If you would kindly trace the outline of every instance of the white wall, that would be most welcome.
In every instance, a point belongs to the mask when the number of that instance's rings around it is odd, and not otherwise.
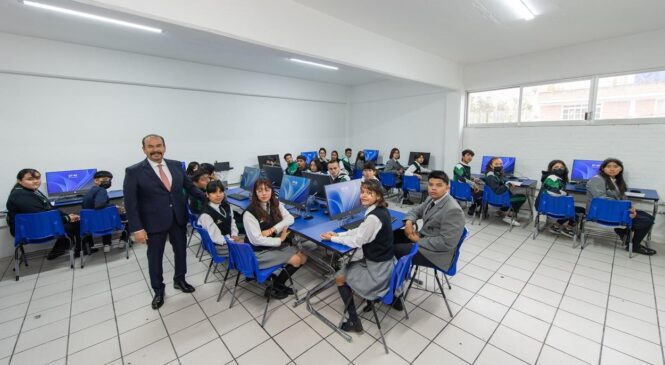
[[[665,134],[665,120],[659,120],[662,124],[608,125],[496,127],[463,128],[463,147],[475,150],[477,157],[473,165],[473,171],[479,171],[479,157],[486,154],[517,156],[516,170],[518,174],[537,178],[550,160],[557,158],[571,163],[574,158],[603,159],[611,156],[619,158],[624,162],[629,185],[635,187],[654,188],[665,195],[665,171],[659,168],[665,151],[665,145],[662,141]],[[665,49],[659,45],[665,44],[665,30],[606,40],[495,61],[465,66],[464,72],[465,90],[481,90],[544,81],[600,74],[653,69],[665,69]],[[654,231],[655,240],[665,242],[665,218],[659,214]]]
[[[0,49],[9,49],[0,60],[0,143],[3,173],[0,177],[0,208],[3,209],[17,170],[27,167],[48,171],[82,168],[106,169],[114,172],[114,186],[121,187],[124,176],[124,168],[145,158],[141,150],[141,138],[148,133],[157,133],[166,137],[167,158],[191,161],[230,161],[235,168],[230,180],[237,181],[243,166],[256,164],[256,155],[313,150],[322,145],[330,149],[344,147],[348,88],[341,86],[208,66],[5,34],[0,34]],[[0,229],[0,258],[11,255],[11,239],[5,227]]]
[[[350,114],[351,125],[349,133],[350,143],[354,151],[365,148],[379,149],[383,162],[388,160],[390,150],[394,147],[400,148],[401,156],[400,162],[405,166],[408,162],[409,151],[431,152],[430,168],[443,168],[444,148],[443,147],[446,111],[446,90],[405,81],[383,81],[352,88]]]

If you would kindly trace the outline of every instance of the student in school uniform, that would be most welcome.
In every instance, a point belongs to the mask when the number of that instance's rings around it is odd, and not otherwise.
[[[334,149],[331,153],[331,158],[329,162],[329,163],[333,161],[337,161],[339,164],[340,169],[348,174],[349,174],[349,170],[346,169],[344,164],[340,158],[338,152],[335,150]]]
[[[214,165],[209,163],[201,163],[199,169],[204,172],[208,175],[210,180],[217,180],[218,178],[214,170]]]
[[[363,169],[366,162],[364,152],[364,150],[359,150],[357,153],[356,159],[354,165],[354,170],[358,170],[358,169],[362,170]]]
[[[102,170],[96,172],[94,176],[94,186],[83,196],[82,209],[103,209],[110,206],[115,206],[110,204],[110,200],[107,191],[112,185],[113,176],[111,172]],[[112,238],[112,234],[102,236],[103,248],[104,252],[106,253],[110,252]],[[126,219],[124,212],[124,208],[116,205],[122,220]],[[128,235],[126,230],[121,233],[121,240],[127,241]],[[91,244],[92,242],[90,237],[86,237],[87,243]]]
[[[205,191],[207,184],[211,181],[210,176],[207,171],[197,170],[191,177],[192,182],[197,188],[203,192]],[[203,211],[202,210],[206,203],[204,199],[198,197],[193,195],[189,195],[189,203],[190,209],[192,213],[199,214]]]
[[[598,174],[592,178],[587,183],[587,195],[589,202],[593,198],[604,198],[618,200],[627,200],[625,193],[628,188],[623,176],[624,168],[622,162],[615,158],[608,158],[602,162]],[[657,252],[652,249],[645,247],[641,243],[651,229],[654,223],[654,217],[644,211],[638,210],[633,206],[630,211],[630,216],[632,219],[632,234],[633,252],[648,255],[653,255]],[[618,228],[614,231],[623,238],[626,233],[625,229]],[[626,250],[629,250],[627,245]]]
[[[314,159],[315,160],[311,160],[309,166],[309,171],[315,173],[321,173],[318,161]]]
[[[352,174],[354,170],[352,164],[351,165],[352,149],[350,148],[346,148],[345,151],[345,156],[341,158],[341,160],[346,171],[350,174]]]
[[[194,161],[193,161],[189,163],[186,169],[186,174],[189,176],[191,176],[199,169],[200,165],[198,162]]]
[[[385,201],[380,183],[375,180],[369,180],[362,183],[360,199],[363,206],[367,208],[364,220],[359,227],[345,232],[326,232],[321,234],[321,238],[353,248],[362,248],[364,259],[352,262],[345,268],[336,274],[336,283],[341,297],[346,306],[349,317],[341,326],[343,331],[361,333],[363,329],[353,298],[353,291],[365,298],[370,298],[382,296],[388,291],[390,280],[396,261],[393,250],[393,241],[392,224],[387,202]],[[402,303],[400,298],[396,303],[395,307],[399,307]]]
[[[405,169],[399,162],[400,154],[400,150],[397,148],[393,148],[390,152],[390,158],[385,165],[384,172],[390,172],[395,174],[397,183],[396,185],[397,189],[402,187],[402,176],[404,175]],[[408,197],[408,192],[405,191],[402,203],[408,205],[413,205],[413,203]]]
[[[424,162],[424,154],[420,153],[417,153],[412,164],[407,168],[404,174],[406,176],[417,176],[419,180],[423,180],[423,174],[428,174],[432,171],[420,165]]]
[[[335,183],[350,181],[351,179],[349,175],[345,171],[341,170],[339,159],[334,161],[330,161],[328,165],[328,172],[332,179],[332,182]]]
[[[503,216],[503,221],[505,222],[514,226],[520,226],[516,216],[511,220],[512,214],[517,215],[521,207],[527,199],[526,195],[522,194],[515,194],[511,191],[506,177],[503,171],[503,163],[500,157],[493,157],[486,165],[486,188],[490,188],[495,194],[502,194],[509,191],[510,196],[510,200],[512,208],[512,212],[507,209],[509,208],[501,208],[499,215]]]
[[[453,179],[458,182],[465,183],[471,186],[472,191],[473,201],[469,207],[467,213],[468,215],[472,215],[475,213],[478,217],[480,214],[482,209],[475,209],[482,207],[482,197],[483,193],[480,189],[478,185],[482,180],[471,177],[471,169],[470,164],[476,154],[471,149],[466,149],[462,151],[462,156],[461,160],[454,168],[453,175]]]
[[[222,256],[228,256],[228,248],[226,244],[226,237],[236,242],[245,242],[238,237],[239,233],[238,228],[235,221],[233,212],[225,196],[225,189],[221,181],[215,180],[208,183],[205,189],[206,198],[207,200],[198,219],[198,224],[205,229],[216,246],[217,253]]]
[[[541,183],[542,183],[540,191],[536,199],[535,203],[536,209],[539,205],[542,194],[548,194],[552,196],[566,196],[567,193],[565,189],[568,182],[568,169],[565,163],[561,160],[552,160],[548,165],[547,170],[542,171]],[[565,219],[561,219],[550,225],[549,231],[557,235],[562,234],[569,237],[574,237],[574,230],[577,219],[571,220]],[[576,214],[583,214],[586,210],[581,207],[575,207]]]
[[[291,153],[286,153],[283,157],[285,161],[287,166],[284,171],[286,175],[294,175],[297,169],[298,169],[298,165],[296,161],[293,160],[293,157]]]
[[[326,157],[327,153],[326,149],[323,147],[321,147],[318,152],[318,157],[314,160],[318,161],[319,169],[321,172],[326,173],[328,172],[328,168],[327,166],[329,161]]]
[[[297,167],[294,173],[292,174],[295,176],[302,176],[302,172],[307,170],[306,157],[302,155],[298,155],[296,159]]]
[[[289,245],[290,239],[288,227],[294,223],[294,218],[277,198],[273,189],[272,184],[269,180],[261,178],[256,181],[253,190],[250,204],[243,215],[243,223],[246,233],[245,242],[251,244],[255,252],[259,267],[263,269],[286,263],[286,266],[274,280],[272,292],[269,292],[267,287],[265,294],[278,299],[283,299],[294,293],[293,288],[286,286],[286,282],[307,260],[307,255],[300,249]]]
[[[364,182],[370,180],[374,180],[379,181],[378,175],[378,171],[372,161],[365,163],[365,165],[363,166],[361,182]]]

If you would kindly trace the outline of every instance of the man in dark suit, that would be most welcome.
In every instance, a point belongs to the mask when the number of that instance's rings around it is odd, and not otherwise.
[[[151,285],[155,293],[152,303],[152,309],[159,309],[164,304],[164,290],[162,262],[167,235],[173,248],[175,261],[174,288],[190,294],[196,289],[185,281],[186,269],[186,225],[189,217],[186,209],[187,199],[184,191],[203,200],[204,195],[185,174],[179,161],[164,159],[165,145],[163,137],[152,134],[142,138],[143,152],[148,156],[145,160],[127,168],[123,187],[126,212],[130,231],[135,243],[148,243],[147,253]]]

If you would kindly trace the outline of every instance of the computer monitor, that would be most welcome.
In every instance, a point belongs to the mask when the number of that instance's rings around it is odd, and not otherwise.
[[[79,170],[72,170],[48,172],[45,173],[46,176],[47,192],[49,196],[83,195],[87,191],[91,189],[94,185],[94,176],[97,171],[96,169],[83,169]]]
[[[310,195],[314,195],[318,198],[322,200],[326,200],[326,195],[325,186],[331,184],[332,182],[330,175],[318,173],[307,172],[303,172],[302,176],[310,180]]]
[[[598,160],[577,160],[577,159],[573,161],[571,177],[571,180],[575,181],[579,181],[588,180],[598,174],[602,161]]]
[[[285,175],[283,179],[279,192],[279,199],[282,203],[294,206],[301,209],[305,207],[309,196],[310,186],[310,180],[307,178],[289,175]]]
[[[251,167],[245,167],[241,179],[240,187],[244,190],[248,191],[252,191],[254,187],[255,182],[259,179],[261,170],[257,168]]]
[[[370,162],[368,161],[372,161],[376,163],[378,161],[379,151],[380,150],[376,150],[364,149],[364,153],[365,161]]]
[[[328,207],[329,215],[331,219],[341,219],[358,213],[365,210],[360,201],[361,181],[359,180],[350,180],[352,181],[338,183],[325,186],[327,203]]]
[[[301,152],[301,156],[302,154],[306,159],[306,166],[309,166],[310,162],[315,159],[317,158],[318,154],[316,151],[309,151],[305,152]]]
[[[279,155],[275,154],[273,155],[265,155],[257,156],[259,167],[261,169],[268,163],[266,162],[270,160],[274,161],[274,166],[281,166],[280,161]]]
[[[415,160],[415,156],[418,154],[422,153],[424,157],[424,162],[420,165],[425,166],[429,166],[430,154],[429,152],[410,152],[408,161],[408,165],[411,165]]]
[[[266,179],[270,180],[274,188],[275,187],[280,187],[283,180],[284,172],[281,167],[277,166],[272,166],[264,165],[263,169]]]
[[[514,157],[505,157],[501,156],[500,158],[503,163],[503,170],[505,174],[510,175],[514,174],[516,158]],[[481,167],[481,173],[485,173],[487,164],[494,156],[483,156]]]
[[[214,165],[214,171],[217,172],[229,171],[231,169],[230,166],[230,162],[215,162]]]

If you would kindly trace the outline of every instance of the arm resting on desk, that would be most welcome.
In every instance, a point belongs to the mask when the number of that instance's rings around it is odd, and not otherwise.
[[[365,244],[373,241],[381,228],[381,221],[374,215],[368,215],[366,219],[356,228],[345,232],[341,232],[331,238],[331,241],[335,243],[339,243],[352,248],[358,248]]]

